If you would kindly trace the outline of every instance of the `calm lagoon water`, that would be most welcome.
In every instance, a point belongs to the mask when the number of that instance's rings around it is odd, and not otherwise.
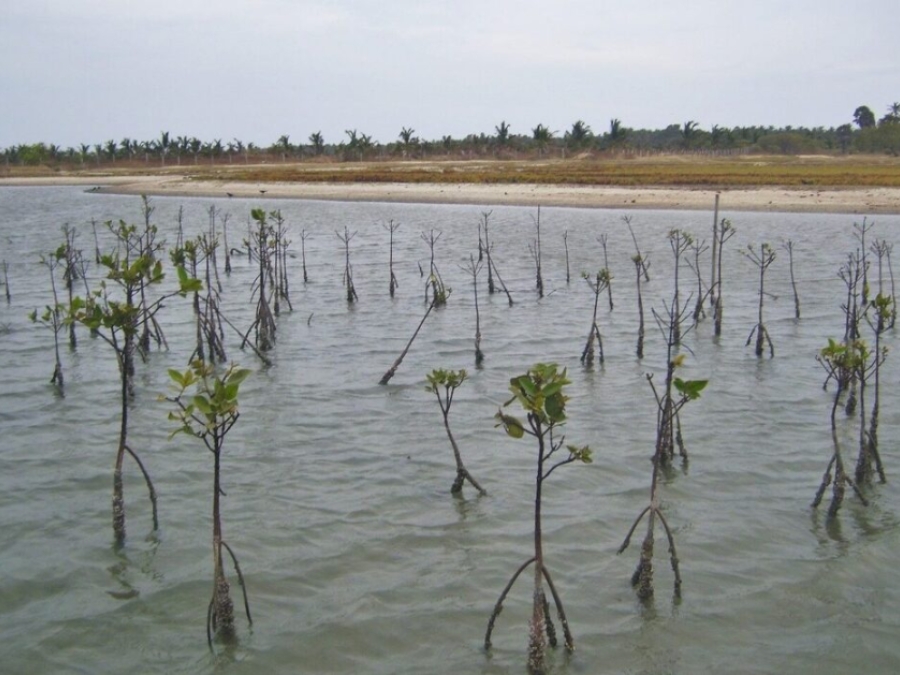
[[[640,605],[629,584],[641,537],[621,556],[615,551],[648,498],[655,411],[645,373],[663,373],[664,353],[659,333],[649,325],[645,359],[635,358],[637,317],[631,237],[616,210],[543,209],[540,214],[546,296],[537,298],[528,244],[534,239],[534,208],[493,207],[490,223],[497,264],[516,302],[486,294],[486,276],[480,277],[484,368],[474,369],[472,283],[460,266],[475,251],[481,207],[222,199],[153,199],[153,220],[172,244],[180,208],[188,236],[206,229],[210,205],[229,215],[230,243],[239,247],[251,207],[280,208],[294,237],[289,275],[293,311],[280,315],[272,368],[265,368],[229,334],[228,357],[255,371],[242,390],[242,415],[224,449],[224,535],[241,559],[255,621],[252,631],[239,621],[240,646],[215,658],[207,650],[204,625],[211,584],[210,455],[186,438],[168,439],[166,368],[184,366],[192,350],[190,303],[173,298],[160,316],[170,347],[139,366],[130,435],[159,488],[161,531],[152,534],[146,491],[135,466],[127,466],[126,491],[129,540],[122,551],[112,547],[110,497],[117,428],[117,376],[111,350],[82,331],[77,351],[64,350],[65,397],[53,392],[52,332],[27,320],[27,313],[50,302],[47,272],[37,261],[59,245],[64,222],[79,228],[79,245],[92,258],[94,219],[104,247],[112,245],[104,220],[141,222],[139,198],[85,193],[76,188],[4,188],[0,190],[0,258],[9,262],[10,304],[0,303],[0,669],[5,673],[524,673],[530,585],[521,578],[495,627],[493,651],[487,655],[481,645],[491,607],[513,571],[530,556],[534,449],[494,428],[493,414],[506,397],[508,380],[538,361],[555,361],[570,369],[569,441],[594,448],[594,464],[563,467],[545,489],[545,552],[575,634],[576,652],[552,656],[555,673],[896,673],[900,667],[900,489],[898,357],[892,353],[885,366],[880,441],[889,483],[872,487],[868,509],[849,498],[834,528],[808,507],[831,453],[828,419],[830,399],[814,356],[828,338],[842,335],[840,264],[855,247],[852,215],[728,213],[738,233],[725,247],[724,335],[714,340],[709,319],[688,335],[686,376],[711,379],[707,391],[682,414],[690,466],[672,473],[661,489],[665,512],[675,531],[684,581],[683,600],[675,606],[664,545],[657,544],[656,597],[651,608]],[[675,226],[710,240],[712,212],[629,211],[636,235],[652,263],[644,301],[659,310],[671,298],[672,257],[665,234]],[[469,369],[470,378],[457,393],[450,419],[468,467],[490,493],[451,498],[452,458],[436,402],[424,388],[426,373],[436,367]],[[591,318],[592,293],[578,275],[604,266],[599,236],[607,233],[615,308],[599,310],[607,361],[588,371],[578,363]],[[377,385],[422,318],[428,252],[420,233],[441,232],[435,259],[452,293],[448,307],[433,313],[389,386]],[[759,360],[744,343],[755,322],[757,270],[738,250],[771,241],[779,256],[767,275],[766,321],[777,356]],[[244,258],[235,258],[233,275],[223,279],[225,312],[237,326],[249,326],[253,271]],[[355,230],[351,253],[359,302],[348,308],[341,283],[343,249],[334,231]],[[385,222],[401,223],[394,239],[398,295],[389,299]],[[795,321],[786,254],[779,245],[792,239],[803,319]],[[879,216],[869,237],[897,241],[900,218]],[[302,284],[300,232],[305,228],[310,283]],[[852,457],[854,430],[848,423],[843,438]],[[685,291],[696,287],[688,267],[682,270]],[[573,280],[566,284],[565,231]]]

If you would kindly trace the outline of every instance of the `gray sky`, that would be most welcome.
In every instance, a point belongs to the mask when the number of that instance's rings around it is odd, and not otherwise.
[[[0,147],[42,141],[67,146],[124,139],[153,140],[163,131],[207,140],[236,138],[265,146],[287,133],[294,144],[321,130],[327,143],[346,140],[345,129],[356,129],[383,143],[395,141],[402,126],[411,127],[424,140],[493,131],[505,119],[515,134],[527,134],[540,122],[561,134],[580,118],[601,134],[614,116],[631,128],[659,128],[693,119],[702,127],[748,125],[834,126],[851,121],[854,108],[867,104],[879,119],[900,95],[900,3],[896,0],[625,0],[453,0],[0,0]]]

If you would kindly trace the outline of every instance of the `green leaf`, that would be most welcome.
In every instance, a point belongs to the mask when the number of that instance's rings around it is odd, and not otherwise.
[[[180,371],[173,369],[168,369],[168,373],[171,380],[182,387],[184,387],[184,375]]]
[[[212,414],[213,412],[211,405],[207,398],[204,396],[199,394],[194,396],[193,401],[193,405],[202,413],[208,416]]]
[[[524,435],[524,427],[521,422],[513,416],[505,414],[498,410],[495,418],[499,419],[506,432],[510,437],[518,439],[522,438]]]

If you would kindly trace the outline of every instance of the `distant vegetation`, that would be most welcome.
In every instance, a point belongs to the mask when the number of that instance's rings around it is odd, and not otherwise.
[[[216,167],[273,166],[301,163],[317,171],[293,177],[280,169],[276,176],[254,168],[250,173],[228,172],[232,180],[291,180],[433,182],[532,182],[610,184],[645,184],[649,182],[701,184],[803,184],[805,170],[787,170],[775,180],[760,179],[750,166],[725,168],[720,176],[694,177],[681,165],[677,181],[666,180],[657,169],[637,170],[637,175],[623,174],[618,160],[686,156],[732,159],[763,155],[867,155],[900,156],[900,103],[894,102],[879,120],[868,106],[859,106],[852,115],[853,122],[830,128],[756,126],[727,128],[716,125],[705,131],[693,119],[657,130],[628,128],[618,119],[609,120],[607,131],[598,132],[580,118],[567,130],[555,131],[542,124],[516,134],[509,123],[501,121],[490,134],[471,134],[463,138],[420,139],[412,127],[401,127],[396,140],[382,143],[356,129],[346,130],[343,138],[326,139],[319,130],[310,134],[305,142],[293,143],[289,135],[283,135],[266,148],[239,139],[203,141],[193,136],[173,136],[166,130],[153,140],[120,139],[65,148],[44,142],[11,146],[0,150],[0,162],[7,175],[38,175],[66,171],[157,171],[161,168]],[[499,168],[477,176],[434,175],[435,169],[424,172],[411,163],[384,176],[371,169],[352,170],[361,163],[413,160],[453,162],[490,159],[516,161],[581,159],[586,160],[616,160],[615,177],[603,177],[603,169],[591,168],[588,175],[575,169],[561,175],[557,166],[550,172],[517,169],[514,175]],[[836,176],[812,182],[817,185],[897,185],[896,177],[874,176],[859,179]],[[340,163],[351,163],[338,170],[330,173],[328,168]]]

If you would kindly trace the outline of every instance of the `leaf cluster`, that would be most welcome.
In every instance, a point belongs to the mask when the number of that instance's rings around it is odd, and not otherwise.
[[[227,433],[239,417],[238,400],[240,386],[252,371],[232,365],[221,375],[216,374],[214,364],[197,358],[184,372],[174,369],[167,370],[176,396],[159,398],[176,404],[177,409],[169,413],[168,419],[180,425],[170,433],[170,438],[181,432],[203,439],[211,450],[216,451],[215,444],[208,441],[210,435],[219,440]],[[194,389],[194,395],[187,394],[190,388]]]

